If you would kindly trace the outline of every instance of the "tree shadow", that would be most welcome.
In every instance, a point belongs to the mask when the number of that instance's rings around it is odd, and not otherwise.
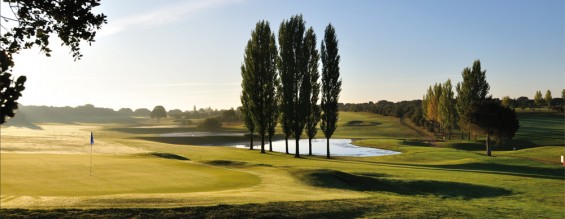
[[[394,163],[370,161],[356,161],[336,160],[332,160],[333,162],[354,163],[364,163],[387,166],[399,168],[404,168],[428,170],[437,170],[446,171],[482,173],[491,174],[497,174],[514,176],[547,179],[552,179],[561,180],[565,179],[565,174],[561,168],[541,167],[536,167],[490,163],[470,163],[450,165],[436,165],[416,164]]]
[[[404,139],[401,143],[402,145],[411,146],[417,146],[428,147],[433,145],[428,141],[416,140],[414,140]]]
[[[402,180],[390,179],[379,177],[361,176],[333,170],[316,170],[305,174],[303,177],[305,182],[313,186],[328,188],[354,190],[368,192],[389,192],[404,195],[433,195],[444,198],[457,198],[470,199],[495,197],[511,195],[512,191],[506,189],[495,187],[465,183],[429,180]]]
[[[513,175],[518,176],[538,178],[553,179],[564,179],[564,174],[562,168],[550,168],[536,167],[524,166],[510,165],[490,163],[464,163],[466,164],[448,165],[435,165],[431,167],[449,170],[460,171],[460,170],[476,172],[482,172],[498,174]],[[416,165],[419,166],[426,166],[424,165]]]
[[[212,160],[210,161],[204,161],[203,163],[210,165],[228,167],[235,167],[239,168],[253,166],[265,166],[272,167],[272,165],[266,164],[257,164],[240,161],[222,160]]]
[[[4,125],[8,127],[13,127],[26,128],[34,130],[44,130],[41,127],[36,125],[32,123],[23,123],[21,124],[18,123],[14,124],[10,124]]]
[[[452,144],[451,143],[450,148],[452,148],[460,150],[473,151],[477,151],[486,150],[486,148],[485,144],[478,143],[474,143],[468,142],[470,143],[460,143]]]
[[[349,126],[373,126],[382,125],[382,123],[378,122],[370,122],[359,120],[351,120],[353,121],[349,121],[344,125]]]
[[[153,152],[150,154],[156,157],[168,159],[179,160],[191,160],[183,156],[175,154],[167,153],[155,152]]]

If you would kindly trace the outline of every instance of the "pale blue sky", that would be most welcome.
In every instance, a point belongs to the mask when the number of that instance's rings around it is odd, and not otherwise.
[[[97,36],[97,41],[90,47],[83,45],[84,59],[74,63],[68,48],[62,47],[53,38],[52,47],[55,51],[52,58],[46,58],[35,49],[16,55],[15,74],[28,76],[27,88],[20,102],[27,105],[75,106],[89,103],[102,107],[152,108],[156,105],[163,105],[167,109],[191,109],[195,105],[199,107],[226,108],[239,106],[240,82],[240,69],[245,45],[256,22],[263,19],[271,22],[271,28],[277,31],[282,20],[299,13],[303,14],[307,26],[312,26],[320,40],[326,25],[331,22],[335,26],[340,48],[343,85],[340,102],[362,102],[384,100],[394,101],[420,99],[429,85],[451,79],[456,83],[461,81],[461,70],[480,58],[494,97],[510,96],[514,98],[524,96],[532,97],[536,90],[551,90],[555,98],[565,86],[565,0],[495,0],[473,1],[433,0],[428,1],[412,0],[335,1],[321,0],[300,1],[266,0],[200,0],[186,1],[104,0],[98,10],[108,15],[109,22]]]

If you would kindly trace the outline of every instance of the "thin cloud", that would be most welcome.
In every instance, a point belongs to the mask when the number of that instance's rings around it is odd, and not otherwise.
[[[190,0],[164,6],[151,11],[141,13],[121,18],[114,21],[109,21],[105,27],[101,29],[99,35],[102,36],[107,36],[115,34],[132,27],[137,26],[153,26],[166,24],[178,21],[190,15],[210,9],[229,5],[239,2],[243,0]]]

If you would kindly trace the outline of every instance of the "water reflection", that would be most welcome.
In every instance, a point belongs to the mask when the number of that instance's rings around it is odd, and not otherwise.
[[[351,144],[352,140],[350,139],[330,139],[330,156],[348,156],[359,157],[380,156],[389,155],[400,154],[400,152],[372,148],[362,147]],[[320,155],[325,156],[327,152],[326,151],[326,139],[312,139],[312,153],[315,155]],[[285,140],[279,140],[277,141],[273,141],[273,151],[280,152],[285,152]],[[308,154],[309,150],[308,141],[307,139],[303,139],[299,141],[299,148],[300,154]],[[295,139],[289,139],[289,153],[294,154],[295,152]],[[234,145],[234,147],[241,148],[249,148],[249,144],[245,145]],[[268,150],[269,146],[268,141],[265,145],[265,149]],[[260,145],[255,145],[253,149],[260,149]]]

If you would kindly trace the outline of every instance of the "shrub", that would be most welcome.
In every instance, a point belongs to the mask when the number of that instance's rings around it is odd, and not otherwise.
[[[198,128],[204,130],[215,130],[219,129],[222,125],[222,123],[219,119],[215,117],[211,117],[204,120],[199,124],[198,123]]]

